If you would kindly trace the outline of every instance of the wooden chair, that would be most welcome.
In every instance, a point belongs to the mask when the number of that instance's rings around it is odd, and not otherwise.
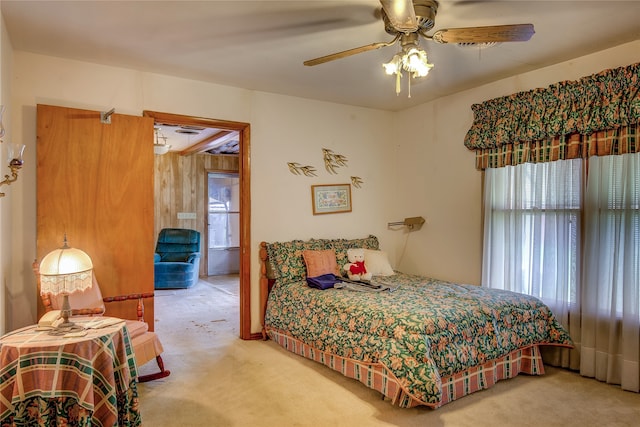
[[[137,320],[125,319],[135,355],[136,363],[139,367],[155,359],[159,368],[158,372],[138,377],[139,383],[167,377],[171,372],[165,369],[161,355],[163,348],[158,336],[155,332],[149,331],[149,326],[144,320],[144,307],[143,300],[154,296],[153,292],[147,293],[122,295],[111,297],[103,297],[94,273],[92,287],[82,292],[69,295],[69,302],[72,309],[72,315],[93,316],[102,316],[106,310],[105,303],[129,300],[137,300]],[[59,310],[62,304],[62,296],[55,297],[49,294],[44,294],[41,298],[46,311]],[[33,268],[40,290],[39,264],[36,260],[33,264]]]

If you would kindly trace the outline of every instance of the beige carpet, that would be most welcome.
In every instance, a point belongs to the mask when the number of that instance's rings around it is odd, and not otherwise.
[[[138,385],[144,427],[179,426],[316,426],[456,426],[640,426],[640,395],[622,391],[617,387],[582,377],[569,371],[547,367],[547,374],[540,377],[522,376],[498,383],[495,387],[466,397],[435,410],[424,408],[400,409],[381,399],[378,393],[325,367],[287,352],[270,341],[243,341],[238,338],[238,287],[237,276],[211,277],[188,290],[156,290],[156,329],[165,347],[164,362],[173,373],[167,378]],[[148,373],[156,367],[151,363],[140,368],[141,373]]]

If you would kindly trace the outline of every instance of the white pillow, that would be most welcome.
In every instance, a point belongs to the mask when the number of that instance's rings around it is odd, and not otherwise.
[[[364,249],[365,263],[365,267],[368,273],[369,272],[374,276],[391,276],[395,273],[389,263],[388,256],[386,252],[380,250],[376,250]]]

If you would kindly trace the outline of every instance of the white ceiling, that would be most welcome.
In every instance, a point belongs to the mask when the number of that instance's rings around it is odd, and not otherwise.
[[[339,51],[391,39],[373,13],[379,6],[378,0],[232,1],[22,1],[2,0],[1,7],[13,49],[213,82],[225,85],[360,106],[397,111],[481,84],[567,60],[640,38],[640,0],[614,1],[479,1],[440,1],[434,29],[491,25],[533,23],[536,32],[530,41],[507,43],[488,49],[464,48],[422,40],[422,44],[435,66],[427,78],[412,88],[412,98],[407,98],[406,88],[396,97],[394,78],[384,74],[381,64],[388,61],[396,51],[395,45],[312,67],[303,67],[303,61]]]

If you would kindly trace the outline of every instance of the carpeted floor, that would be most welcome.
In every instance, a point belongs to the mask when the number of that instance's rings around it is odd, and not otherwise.
[[[285,351],[271,341],[243,341],[239,339],[238,284],[237,276],[218,276],[203,280],[191,289],[155,291],[156,328],[166,350],[163,356],[167,369],[172,371],[170,377],[138,385],[144,427],[213,426],[261,426],[265,427],[312,426],[317,427],[350,426],[554,426],[640,426],[640,396],[562,369],[546,367],[547,374],[538,378],[522,375],[434,410],[426,408],[400,409],[381,399],[378,393],[325,367]],[[141,373],[151,372],[155,366],[151,363],[140,368]]]

